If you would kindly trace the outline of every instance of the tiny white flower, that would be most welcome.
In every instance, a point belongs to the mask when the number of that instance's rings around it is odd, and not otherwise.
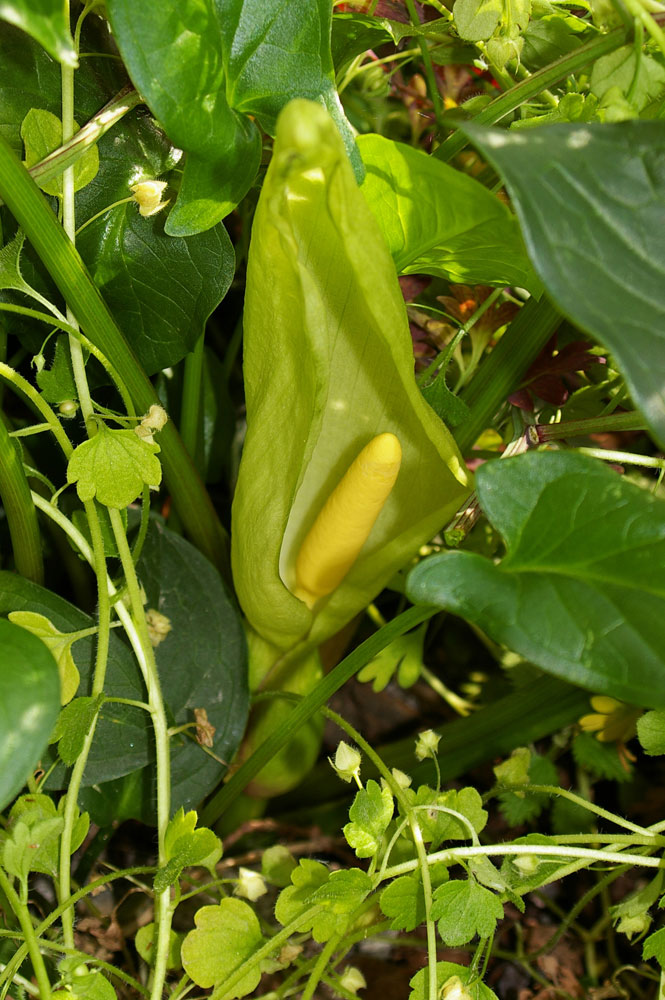
[[[139,207],[139,213],[144,217],[149,217],[157,213],[167,205],[169,201],[162,201],[162,196],[167,185],[166,181],[147,180],[139,182],[131,187],[132,194]]]
[[[361,759],[361,754],[355,747],[351,747],[342,740],[338,746],[335,755],[334,761],[329,758],[329,762],[341,779],[349,783],[354,779],[359,783],[359,778]]]
[[[242,896],[253,902],[268,891],[264,878],[259,873],[247,868],[240,867],[238,881],[234,891],[234,895]]]

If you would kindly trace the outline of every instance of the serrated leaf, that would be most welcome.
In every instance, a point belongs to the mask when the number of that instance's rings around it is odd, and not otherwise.
[[[49,619],[38,613],[27,611],[9,612],[8,617],[10,621],[38,637],[51,652],[57,664],[60,677],[61,695],[61,704],[66,705],[74,696],[79,688],[80,680],[80,675],[73,658],[71,648],[78,636],[72,636],[57,629]]]
[[[60,684],[57,666],[50,651],[41,640],[24,629],[0,618],[0,648],[2,652],[2,668],[0,672],[0,808],[4,808],[20,790],[45,749],[60,707]],[[7,574],[14,581],[18,580],[15,574]]]
[[[655,957],[661,968],[665,968],[665,928],[662,928],[645,939],[643,947],[642,957],[645,961]]]
[[[531,260],[553,301],[570,319],[613,352],[631,394],[661,446],[665,445],[665,410],[661,374],[665,364],[665,307],[662,292],[665,251],[665,180],[660,165],[665,149],[665,124],[661,121],[627,121],[619,123],[554,125],[516,132],[485,130],[469,124],[461,126],[504,179],[519,219]]]
[[[33,108],[28,112],[21,126],[21,136],[24,143],[26,167],[30,167],[37,163],[59,147],[63,142],[62,123],[58,117],[46,110],[39,108]],[[74,190],[79,191],[94,179],[99,169],[99,155],[97,146],[93,145],[80,156],[74,165]],[[62,196],[62,176],[49,181],[38,181],[39,185],[44,192],[53,196]],[[74,122],[75,133],[79,128],[78,124]]]
[[[631,770],[622,761],[615,743],[605,743],[598,741],[592,733],[581,732],[575,735],[572,745],[573,757],[578,765],[587,769],[594,777],[624,782],[631,779]]]
[[[405,875],[397,878],[387,886],[380,895],[379,902],[382,911],[387,917],[392,918],[391,928],[397,930],[411,931],[425,921],[426,914],[424,897],[421,879],[416,875]]]
[[[343,830],[346,840],[360,858],[372,857],[377,853],[383,836],[392,818],[394,807],[392,794],[386,784],[382,787],[375,780],[369,780],[365,788],[357,792],[349,812],[350,821]]]
[[[300,912],[305,910],[314,892],[326,883],[330,874],[326,866],[318,862],[307,859],[302,859],[297,867],[292,870],[291,877],[292,884],[281,891],[276,902],[275,911],[276,918],[284,927],[293,920]],[[311,928],[313,924],[313,916],[305,919],[298,930],[303,931]]]
[[[445,792],[439,792],[421,784],[415,795],[409,795],[410,789],[406,793],[413,806],[437,806],[441,809],[419,809],[417,815],[418,821],[424,841],[431,844],[431,849],[435,850],[445,840],[465,840],[471,838],[470,828],[479,834],[487,823],[488,813],[482,807],[482,798],[475,788],[467,787],[459,790],[451,789]],[[459,813],[467,819],[467,825],[458,818],[443,810],[449,809]]]
[[[590,81],[591,92],[602,101],[611,89],[616,87],[624,95],[630,94],[630,102],[637,112],[642,111],[650,101],[657,99],[665,89],[665,68],[657,61],[645,52],[639,52],[639,62],[633,45],[625,45],[597,59],[593,64]]]
[[[481,886],[473,879],[449,881],[435,890],[431,912],[432,919],[438,920],[438,932],[445,944],[455,946],[467,943],[477,934],[481,938],[488,938],[494,933],[497,921],[503,917],[503,907],[496,894]]]
[[[453,9],[455,24],[461,38],[473,41],[482,41],[491,38],[498,27],[503,13],[504,5],[502,0],[456,0]]]
[[[101,503],[109,507],[123,509],[138,498],[145,484],[156,488],[161,482],[162,473],[160,461],[155,456],[160,450],[159,445],[142,440],[132,429],[110,430],[101,422],[94,437],[84,442],[75,449],[68,462],[67,473],[68,482],[76,484],[78,496],[83,501],[91,500],[94,496]]]
[[[449,962],[438,962],[436,966],[438,995],[445,984],[456,977],[460,980],[470,995],[471,1000],[498,1000],[496,994],[480,980],[476,978],[478,972],[474,969]],[[410,981],[411,991],[408,1000],[429,1000],[428,968],[422,968]],[[473,980],[470,985],[465,985]]]
[[[207,827],[196,829],[198,814],[193,810],[186,813],[182,805],[169,822],[164,839],[164,851],[167,858],[167,864],[159,869],[155,876],[154,887],[157,894],[176,882],[185,868],[196,865],[213,868],[222,855],[222,846],[218,837]]]
[[[216,906],[205,906],[198,909],[194,917],[196,929],[189,932],[184,939],[181,950],[183,968],[192,980],[201,988],[209,988],[222,983],[264,943],[258,919],[249,905],[235,898],[225,898]],[[261,969],[254,967],[227,995],[231,998],[241,997],[253,991],[261,979]]]
[[[101,972],[92,972],[81,976],[72,976],[65,995],[72,996],[86,1000],[117,1000],[117,995],[113,987]]]
[[[28,33],[57,60],[67,66],[77,67],[78,63],[76,52],[70,30],[67,9],[60,0],[0,0],[0,19],[8,22]]]
[[[373,134],[359,137],[358,144],[367,172],[361,191],[381,229],[399,273],[428,273],[457,283],[478,284],[517,284],[537,292],[539,285],[525,252],[517,221],[508,209],[477,180],[412,147]]]
[[[536,818],[550,802],[550,797],[543,793],[535,793],[528,791],[521,797],[515,792],[504,792],[498,797],[502,814],[510,826],[516,826]],[[550,759],[533,753],[529,762],[527,780],[533,784],[558,784],[558,777],[556,768]]]
[[[3,864],[7,871],[22,880],[32,871],[55,877],[59,869],[59,842],[64,823],[64,797],[57,807],[50,797],[41,793],[23,795],[17,799],[10,811],[7,827],[7,836],[2,845]],[[71,841],[71,853],[75,852],[84,840],[89,827],[88,813],[79,813],[77,808]]]
[[[653,756],[665,754],[665,711],[651,711],[644,714],[637,722],[637,733],[640,744],[646,753]]]
[[[436,604],[473,622],[492,638],[547,671],[579,685],[635,705],[662,707],[665,703],[665,658],[661,625],[665,612],[665,504],[621,477],[600,462],[567,452],[538,452],[483,465],[477,473],[480,505],[506,542],[507,554],[498,566],[477,554],[456,551],[425,559],[408,575],[407,594],[414,603]]]
[[[77,698],[71,702],[61,711],[50,739],[49,743],[58,743],[58,752],[63,762],[69,766],[73,765],[83,749],[84,742],[93,720],[99,711],[105,699],[105,695],[101,694],[96,697],[85,696]]]
[[[456,428],[466,420],[470,413],[468,405],[447,387],[445,371],[440,371],[433,380],[421,386],[421,392],[428,403],[446,425],[452,428]]]

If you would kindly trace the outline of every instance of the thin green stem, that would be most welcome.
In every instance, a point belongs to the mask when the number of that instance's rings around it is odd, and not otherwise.
[[[185,359],[180,424],[180,432],[183,442],[195,464],[199,467],[202,408],[201,403],[205,337],[202,332],[195,345],[193,351],[189,353]]]
[[[98,629],[95,664],[91,693],[93,697],[103,693],[108,659],[111,608],[108,589],[105,550],[99,517],[95,501],[86,501],[84,506],[92,541],[92,550],[98,597]],[[64,823],[60,844],[58,889],[60,902],[68,899],[71,893],[71,847],[74,828],[78,814],[78,796],[97,725],[98,714],[95,714],[85,737],[81,752],[74,765],[65,798]],[[64,942],[67,947],[74,948],[74,910],[68,907],[63,913],[62,925]]]
[[[318,957],[309,977],[301,996],[301,1000],[311,1000],[326,968],[336,948],[343,936],[342,934],[335,934],[327,941]]]
[[[77,236],[99,218],[105,215],[113,209],[122,205],[136,201],[132,195],[118,200],[108,205],[91,217],[84,223],[76,229],[75,235]]]
[[[7,364],[0,362],[0,378],[4,378],[11,385],[20,391],[48,424],[66,457],[69,458],[73,450],[72,444],[64,431],[56,414],[29,382]]]
[[[648,468],[665,469],[665,458],[641,455],[635,453],[598,448],[582,447],[570,449],[580,454],[610,462],[632,465]]]
[[[546,794],[559,796],[567,799],[582,808],[593,813],[642,837],[649,837],[651,831],[613,813],[566,789],[556,786],[543,784],[513,785],[500,786],[496,791],[500,792],[517,790],[537,794]]]
[[[34,927],[28,910],[21,902],[10,880],[0,867],[0,886],[10,904],[13,912],[17,918],[24,937],[25,947],[32,963],[34,974],[37,981],[41,1000],[48,1000],[51,996],[51,986],[39,945],[39,936]],[[11,979],[17,967],[11,971]],[[11,966],[10,962],[4,972]]]
[[[604,35],[601,35],[532,75],[495,99],[472,119],[475,124],[490,125],[494,124],[546,89],[578,71],[601,56],[617,49],[624,44],[629,36],[629,28],[619,27]],[[469,141],[463,130],[459,129],[439,146],[434,152],[435,157],[447,163],[463,149]]]
[[[22,460],[21,446],[11,438],[4,421],[0,414],[0,496],[8,525],[16,570],[23,576],[39,584],[43,582],[44,574],[40,535],[36,512]]]
[[[646,30],[665,56],[665,33],[663,30],[639,0],[623,0],[625,6],[634,18],[636,18]]]
[[[642,415],[638,411],[633,411],[572,421],[563,421],[558,423],[533,425],[529,430],[534,444],[600,433],[628,431],[643,431],[648,428]]]
[[[444,111],[442,98],[439,90],[427,40],[424,36],[420,35],[418,39],[418,43],[420,48],[425,76],[430,97],[436,121],[440,122]],[[414,0],[406,0],[406,5],[412,25],[420,28],[420,21],[414,4]]]
[[[148,632],[140,586],[122,519],[118,510],[109,508],[109,516],[124,575],[130,602],[133,624],[138,635],[142,654],[139,660],[147,690],[155,739],[157,784],[157,820],[158,856],[160,868],[166,864],[165,836],[170,816],[170,747],[167,720],[154,653]],[[155,915],[156,933],[151,998],[157,1000],[161,999],[167,968],[171,919],[172,915],[169,887],[155,896]]]

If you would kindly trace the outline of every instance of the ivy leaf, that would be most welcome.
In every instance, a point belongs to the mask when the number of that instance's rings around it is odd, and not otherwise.
[[[543,669],[570,682],[632,704],[661,709],[665,704],[665,688],[662,682],[665,659],[662,640],[662,623],[665,612],[665,503],[621,477],[599,461],[575,454],[554,451],[529,453],[500,462],[485,463],[477,472],[477,489],[481,507],[506,541],[507,554],[498,565],[475,553],[452,551],[423,560],[408,576],[407,594],[414,603],[434,604],[466,618],[492,638]]]
[[[373,881],[363,870],[356,868],[351,868],[332,872],[327,880],[308,898],[311,905],[321,904],[324,909],[323,913],[317,915],[313,923],[313,937],[319,944],[329,939],[335,934],[343,931],[350,915],[363,901],[373,888]]]
[[[639,741],[645,753],[652,756],[665,754],[665,711],[651,711],[646,713],[637,721],[637,733]]]
[[[25,164],[28,168],[43,159],[62,144],[62,123],[58,117],[47,110],[32,108],[25,117],[21,126],[21,134],[25,149]],[[94,179],[99,169],[99,154],[96,144],[86,150],[74,164],[74,190],[79,191]],[[38,181],[39,185],[44,192],[52,196],[62,196],[62,175],[48,181]],[[75,132],[79,129],[78,123],[74,122]]]
[[[101,503],[109,507],[123,509],[135,500],[141,493],[144,485],[156,487],[161,483],[162,469],[156,455],[160,450],[159,445],[142,440],[130,429],[110,430],[101,422],[94,437],[78,446],[70,457],[67,469],[67,481],[77,483],[77,492],[80,499],[86,501],[95,497]]]
[[[68,766],[72,766],[82,751],[86,735],[89,731],[93,721],[105,700],[105,696],[101,694],[96,697],[85,696],[74,699],[61,711],[50,739],[49,744],[58,743],[58,752],[63,762]]]
[[[212,869],[222,855],[222,846],[218,837],[210,830],[206,828],[196,829],[198,814],[193,810],[186,813],[182,806],[170,820],[166,830],[164,847],[168,863],[157,871],[154,881],[154,888],[158,894],[176,882],[185,868],[196,865]]]
[[[218,905],[201,907],[194,916],[196,928],[187,934],[181,948],[182,964],[185,971],[198,986],[206,989],[222,983],[230,977],[239,966],[265,943],[257,916],[249,905],[235,898],[225,898]],[[236,998],[244,996],[255,989],[261,979],[261,970],[254,966],[226,996]]]
[[[469,826],[477,833],[483,831],[489,814],[482,807],[482,798],[475,788],[469,787],[458,790],[452,789],[445,792],[439,792],[421,784],[415,794],[408,788],[405,793],[414,806],[441,806],[462,814],[468,821],[468,825],[446,812],[434,809],[420,809],[417,814],[419,823],[424,841],[431,844],[433,851],[445,840],[465,840],[471,837]]]
[[[306,908],[313,894],[326,883],[330,875],[326,866],[318,862],[307,859],[302,859],[297,867],[292,870],[291,877],[292,884],[280,892],[275,907],[275,917],[284,926],[291,922],[298,914]],[[313,918],[307,918],[299,928],[301,932],[312,928]]]
[[[385,784],[382,788],[375,780],[369,780],[364,788],[357,793],[349,811],[350,823],[346,824],[343,831],[346,840],[360,858],[372,857],[377,853],[383,836],[392,818],[394,807],[392,794]]]
[[[435,890],[431,913],[432,919],[438,920],[438,932],[446,945],[455,946],[467,943],[477,934],[482,938],[488,938],[494,933],[496,922],[503,917],[503,906],[496,894],[481,886],[473,879],[449,881]]]
[[[38,613],[27,611],[9,612],[8,618],[11,622],[38,636],[50,650],[57,664],[60,676],[61,690],[61,704],[66,705],[75,695],[80,683],[80,675],[73,658],[71,651],[71,647],[78,637],[78,633],[69,634],[59,631],[48,618]]]
[[[392,918],[391,928],[397,930],[412,931],[426,920],[425,903],[421,878],[417,875],[405,875],[397,878],[384,889],[380,896],[379,902],[381,910],[387,917]]]
[[[644,960],[655,957],[660,966],[665,969],[665,927],[650,935],[644,942],[642,956]]]

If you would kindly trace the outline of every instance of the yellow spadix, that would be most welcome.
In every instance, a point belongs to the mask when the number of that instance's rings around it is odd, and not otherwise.
[[[382,433],[371,440],[362,450],[350,466],[323,506],[302,544],[296,560],[294,594],[310,608],[338,587],[355,562],[375,523],[396,481],[400,468],[402,453],[399,439],[393,433]]]

